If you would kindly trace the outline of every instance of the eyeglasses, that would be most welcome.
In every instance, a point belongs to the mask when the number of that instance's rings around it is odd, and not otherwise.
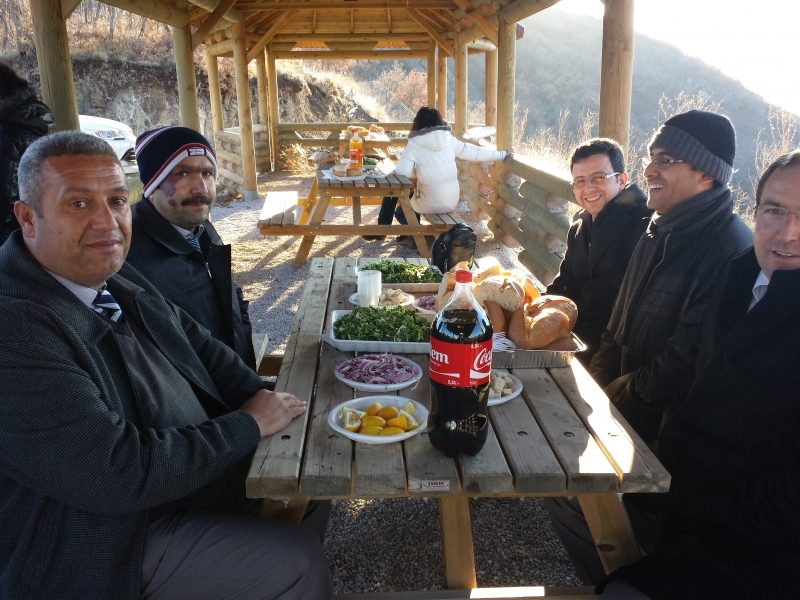
[[[595,187],[602,185],[607,180],[612,177],[620,175],[620,172],[615,172],[607,174],[591,176],[587,179],[578,179],[572,182],[573,190],[583,190],[589,182]]]
[[[762,209],[756,206],[756,217],[766,224],[775,225],[781,224],[787,219],[788,215],[793,214],[800,218],[800,212],[793,212],[780,208],[774,207],[770,207]]]
[[[651,163],[655,163],[658,168],[667,169],[674,164],[685,163],[686,161],[682,159],[670,159],[662,157],[652,159],[648,158],[643,158],[642,160],[645,170]]]

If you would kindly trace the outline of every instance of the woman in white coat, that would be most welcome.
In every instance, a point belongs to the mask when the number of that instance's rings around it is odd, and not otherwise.
[[[446,126],[439,111],[431,107],[423,107],[417,112],[408,137],[408,144],[395,168],[396,173],[416,180],[416,187],[411,198],[411,205],[419,218],[419,213],[442,213],[454,211],[459,199],[459,188],[455,158],[473,162],[481,162],[502,160],[509,154],[513,154],[513,147],[502,152],[461,142],[452,135],[450,126]],[[401,225],[408,223],[396,197],[384,197],[377,224],[391,224],[393,215]],[[383,239],[383,236],[372,236],[367,239]],[[399,242],[408,236],[401,236]]]

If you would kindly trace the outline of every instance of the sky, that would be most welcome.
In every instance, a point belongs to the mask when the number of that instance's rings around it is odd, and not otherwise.
[[[637,32],[675,45],[688,55],[697,57],[735,79],[770,102],[800,115],[800,53],[798,49],[798,27],[800,23],[800,1],[794,0],[635,0],[635,28]],[[600,0],[562,0],[552,9],[593,16],[602,19],[604,7]]]

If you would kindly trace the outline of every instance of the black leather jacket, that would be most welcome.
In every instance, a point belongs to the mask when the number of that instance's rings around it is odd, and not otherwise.
[[[133,234],[127,261],[141,273],[169,300],[180,307],[211,332],[213,336],[233,349],[249,367],[255,370],[255,359],[252,341],[252,330],[248,313],[248,303],[243,297],[241,289],[231,280],[231,246],[224,244],[211,223],[206,221],[200,242],[203,253],[197,252],[165,218],[159,214],[150,201],[144,199],[133,207]]]
[[[31,88],[19,89],[0,101],[0,245],[4,242],[10,234],[20,227],[13,213],[13,205],[19,198],[17,173],[20,160],[25,151],[35,140],[47,134],[48,128],[54,121],[51,111],[45,104],[38,100]]]

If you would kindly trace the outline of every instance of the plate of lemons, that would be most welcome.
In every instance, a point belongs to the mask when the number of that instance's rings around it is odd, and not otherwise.
[[[355,441],[370,444],[386,444],[405,440],[427,429],[428,410],[422,405],[412,399],[391,395],[379,395],[355,399],[336,406],[329,414],[328,423],[336,431]]]

